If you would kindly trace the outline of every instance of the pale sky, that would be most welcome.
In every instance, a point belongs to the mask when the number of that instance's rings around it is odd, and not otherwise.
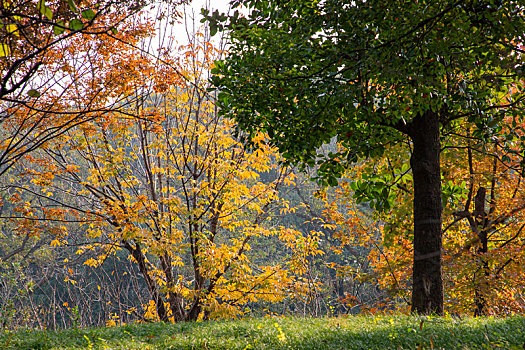
[[[202,18],[201,13],[201,8],[206,7],[210,8],[210,12],[213,12],[216,8],[220,12],[228,12],[229,6],[229,0],[193,0],[186,8],[186,16],[190,23],[188,28],[192,28],[191,21],[192,17],[195,16],[195,20],[194,22],[196,26],[203,25],[199,22]],[[175,36],[177,40],[181,44],[187,41],[186,25],[182,24],[174,25],[175,31]],[[216,35],[217,38],[220,35]],[[214,37],[213,39],[218,39]],[[183,9],[179,8],[181,10]]]
[[[224,12],[228,10],[229,4],[229,0],[207,0],[209,1],[203,0],[193,0],[191,4],[191,6],[199,11],[203,6],[207,4],[213,9],[217,9]]]

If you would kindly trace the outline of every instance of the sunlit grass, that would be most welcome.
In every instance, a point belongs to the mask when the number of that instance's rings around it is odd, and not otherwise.
[[[525,317],[499,318],[470,318],[464,319],[394,315],[392,316],[357,316],[333,318],[264,318],[235,321],[224,321],[172,324],[146,324],[117,327],[85,329],[73,329],[57,332],[20,331],[12,333],[0,333],[0,348],[5,349],[200,349],[495,349],[523,349],[525,342]]]

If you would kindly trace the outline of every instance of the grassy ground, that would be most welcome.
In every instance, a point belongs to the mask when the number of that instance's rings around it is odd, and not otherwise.
[[[159,324],[128,325],[119,327],[84,329],[73,329],[57,332],[20,331],[9,333],[0,333],[0,349],[204,349],[458,349],[525,349],[525,317],[500,318],[473,318],[465,319],[404,316],[360,316],[340,318],[268,318],[233,321],[187,323],[171,325]]]

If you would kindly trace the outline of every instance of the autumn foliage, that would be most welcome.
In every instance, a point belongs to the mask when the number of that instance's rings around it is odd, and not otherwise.
[[[357,160],[331,188],[321,188],[287,165],[265,133],[257,133],[249,147],[234,121],[220,116],[210,79],[217,60],[228,56],[218,41],[212,41],[206,28],[189,36],[187,44],[178,44],[168,28],[182,18],[178,9],[157,8],[156,15],[142,3],[54,1],[3,1],[0,6],[0,177],[0,272],[16,281],[0,295],[1,300],[13,299],[13,293],[20,290],[25,298],[53,278],[71,288],[80,288],[79,270],[104,272],[108,280],[132,278],[135,298],[121,303],[121,290],[112,292],[119,305],[99,317],[108,326],[133,320],[175,322],[239,317],[266,312],[277,304],[285,312],[307,314],[307,306],[314,305],[311,314],[409,311],[413,252],[413,176],[408,162],[414,143],[404,136],[387,145],[384,154]],[[525,134],[518,115],[502,118],[486,125],[475,125],[468,120],[451,122],[442,137],[443,264],[446,312],[463,315],[502,315],[525,312],[523,289],[525,285],[525,196],[523,167]],[[66,292],[57,288],[52,311],[31,307],[40,328],[47,327],[42,318],[68,312],[73,322],[81,312]],[[21,271],[30,271],[29,265],[46,263],[59,272],[36,283]],[[96,281],[97,299],[112,288]],[[0,322],[7,312],[9,303],[0,304]],[[339,168],[339,159],[332,153],[326,153]]]
[[[39,150],[24,158],[20,165],[24,185],[14,186],[10,199],[20,217],[15,228],[20,235],[37,236],[44,233],[52,235],[51,248],[58,249],[69,246],[69,229],[84,231],[84,244],[77,247],[76,254],[89,256],[83,264],[98,269],[108,258],[126,252],[130,260],[136,264],[147,288],[150,301],[126,310],[145,320],[179,321],[240,316],[249,311],[248,305],[259,302],[276,302],[292,296],[306,296],[315,285],[307,282],[305,259],[322,253],[317,247],[317,238],[306,236],[292,228],[272,225],[269,219],[288,207],[279,197],[281,187],[293,185],[294,177],[290,169],[278,165],[280,156],[266,144],[264,134],[258,138],[262,148],[249,152],[233,134],[234,126],[232,120],[218,118],[213,95],[208,92],[207,76],[220,52],[198,32],[187,46],[160,48],[161,55],[153,55],[145,50],[146,41],[154,35],[151,22],[128,23],[128,31],[105,37],[75,36],[62,50],[65,55],[79,49],[86,53],[83,61],[69,65],[65,62],[61,69],[79,77],[61,93],[60,101],[68,101],[72,115],[84,111],[82,123],[67,129]],[[272,237],[290,253],[288,259],[270,264],[258,261],[251,247],[251,242]],[[65,108],[48,96],[50,108]],[[30,195],[35,201],[23,201]],[[104,108],[110,103],[118,108]],[[84,69],[93,73],[80,74]]]
[[[472,125],[458,125],[455,131],[459,134],[449,138],[443,153],[443,179],[442,198],[444,205],[444,247],[445,305],[447,312],[456,314],[495,315],[523,313],[525,305],[521,292],[524,284],[522,268],[524,262],[523,237],[525,201],[522,184],[524,175],[517,170],[522,157],[516,150],[522,138],[522,128],[507,118],[503,126],[511,136],[506,139],[498,138],[489,143],[476,142],[472,134]],[[390,150],[381,162],[364,162],[363,167],[366,174],[374,174],[376,183],[389,184],[389,194],[393,207],[372,215],[380,222],[377,239],[369,238],[365,242],[378,242],[369,255],[371,263],[375,266],[375,272],[369,276],[389,292],[390,297],[385,299],[384,307],[408,309],[412,253],[411,212],[408,205],[411,200],[411,177],[407,169],[399,159],[407,149],[400,145]],[[336,219],[342,215],[340,209],[332,218]],[[355,194],[350,192],[342,197],[347,198]]]

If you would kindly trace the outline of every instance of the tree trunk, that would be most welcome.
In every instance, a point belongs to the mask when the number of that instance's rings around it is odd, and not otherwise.
[[[486,254],[488,251],[488,226],[487,213],[485,212],[486,192],[486,188],[481,185],[478,189],[475,199],[475,210],[474,212],[476,220],[475,221],[481,246],[475,250],[481,266],[476,272],[474,276],[474,288],[475,292],[474,301],[475,307],[474,316],[482,316],[486,315],[487,307],[487,302],[485,295],[490,287],[487,282],[490,275],[489,265],[486,259]]]
[[[413,210],[414,214],[414,239],[412,312],[423,314],[443,314],[442,244],[442,210],[440,164],[439,116],[437,112],[428,111],[423,114],[416,116],[408,126],[408,134],[413,142],[413,152],[410,160],[413,174],[414,192]]]
[[[121,240],[124,246],[132,255],[135,259],[138,265],[139,269],[143,276],[146,282],[150,295],[151,299],[155,302],[158,316],[161,322],[169,322],[168,314],[166,309],[164,305],[164,301],[157,287],[156,283],[151,276],[148,270],[146,263],[145,257],[142,251],[138,242],[136,242],[134,248],[127,240]]]

